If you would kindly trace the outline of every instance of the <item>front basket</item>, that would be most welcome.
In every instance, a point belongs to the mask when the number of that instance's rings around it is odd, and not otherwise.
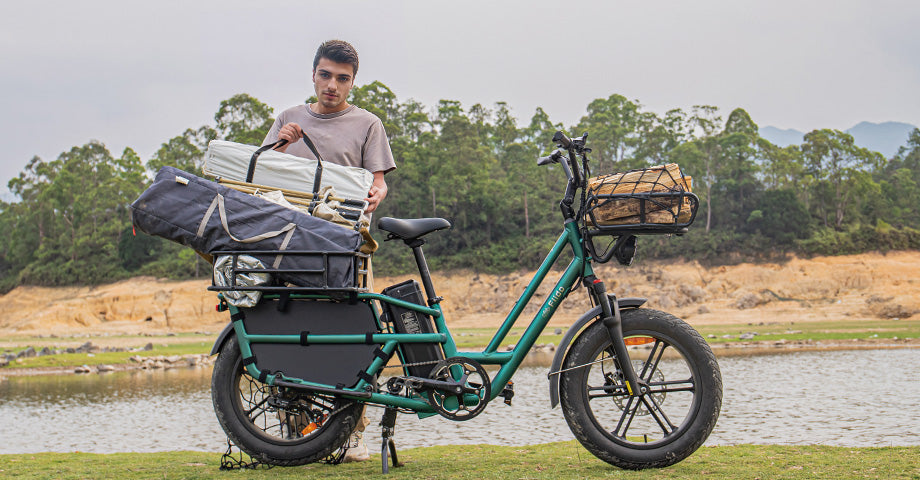
[[[585,219],[589,236],[634,234],[673,234],[685,233],[694,220],[699,206],[699,199],[691,191],[691,177],[682,174],[676,163],[591,178],[588,183]]]

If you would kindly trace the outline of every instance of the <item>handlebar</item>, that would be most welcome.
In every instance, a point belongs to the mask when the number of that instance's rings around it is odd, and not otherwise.
[[[572,140],[565,135],[562,131],[557,131],[554,135],[552,141],[558,144],[562,147],[566,149],[570,149],[572,145]]]
[[[543,166],[547,165],[551,163],[556,163],[562,156],[564,152],[557,150],[550,155],[538,158],[537,163],[539,166]]]

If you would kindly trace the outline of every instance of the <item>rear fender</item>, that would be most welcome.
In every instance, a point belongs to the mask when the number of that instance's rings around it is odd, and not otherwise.
[[[214,355],[220,353],[221,350],[226,342],[234,332],[234,328],[231,320],[224,328],[219,335],[209,355]]]
[[[600,320],[601,312],[601,307],[597,306],[584,314],[567,330],[556,350],[549,374],[551,408],[554,408],[559,402],[559,373],[554,373],[560,370],[566,356],[569,346],[576,336],[592,323]],[[644,298],[618,298],[617,302],[619,310],[638,308],[648,300]],[[611,300],[614,300],[614,296],[610,296]]]

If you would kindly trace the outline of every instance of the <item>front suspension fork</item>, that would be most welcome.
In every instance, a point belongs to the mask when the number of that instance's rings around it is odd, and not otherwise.
[[[607,294],[604,282],[592,275],[583,278],[584,284],[602,310],[602,321],[609,334],[617,362],[625,379],[628,392],[631,396],[643,393],[637,375],[629,358],[623,333],[621,316],[618,304],[614,295],[612,302]]]

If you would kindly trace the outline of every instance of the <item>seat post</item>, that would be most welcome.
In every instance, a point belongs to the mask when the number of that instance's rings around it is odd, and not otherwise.
[[[443,298],[436,296],[433,285],[429,268],[425,257],[422,248],[425,242],[421,239],[414,239],[405,243],[412,248],[422,281],[427,297],[428,306],[432,306],[439,303]]]

